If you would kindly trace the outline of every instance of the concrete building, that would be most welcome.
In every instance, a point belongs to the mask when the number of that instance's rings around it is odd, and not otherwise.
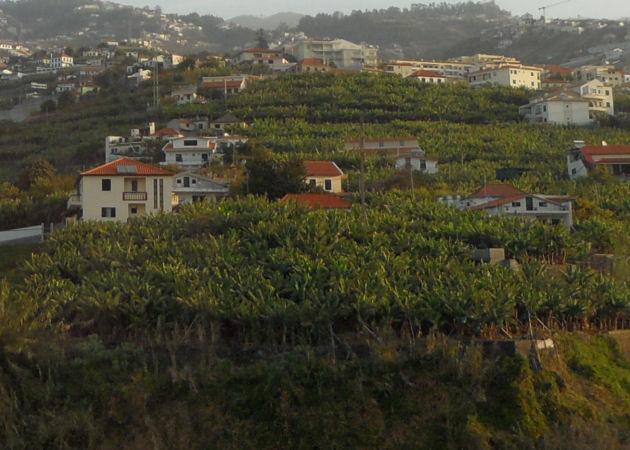
[[[365,67],[373,67],[377,65],[378,61],[378,47],[365,44],[356,44],[343,39],[336,39],[332,40],[324,39],[310,39],[299,41],[285,48],[285,52],[293,56],[298,62],[307,59],[317,59],[323,62],[324,65],[333,65],[337,68],[351,70],[360,70]]]
[[[213,203],[225,197],[229,194],[229,184],[217,182],[208,177],[192,172],[183,172],[177,174],[174,178],[174,182],[173,189],[174,199],[173,203],[181,205],[183,204],[204,201]]]
[[[541,79],[542,69],[533,66],[513,65],[507,65],[497,68],[485,69],[469,74],[467,78],[471,86],[479,86],[485,84],[494,84],[507,87],[515,87],[513,88],[524,87],[530,89],[541,89]]]
[[[214,157],[216,144],[214,138],[202,137],[185,137],[183,138],[176,138],[165,144],[162,150],[165,155],[165,160],[161,165],[177,165],[182,168],[189,169],[193,169],[200,168],[207,164]]]
[[[611,85],[603,83],[600,79],[593,79],[573,89],[581,96],[581,97],[589,101],[589,114],[591,119],[595,118],[596,113],[605,113],[610,115],[614,115],[614,110],[613,89]]]

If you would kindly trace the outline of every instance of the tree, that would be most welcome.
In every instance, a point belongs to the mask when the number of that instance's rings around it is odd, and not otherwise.
[[[40,105],[40,111],[43,113],[55,112],[57,105],[55,101],[51,99],[49,99],[45,101]]]
[[[255,40],[256,48],[268,48],[268,43],[266,39],[266,34],[264,30],[265,29],[259,28],[261,29],[258,29],[255,36]]]
[[[54,167],[46,160],[39,158],[34,160],[23,169],[18,178],[16,185],[23,191],[27,190],[40,179],[48,179],[53,177],[56,171]]]
[[[254,152],[254,157],[248,160],[246,164],[246,168],[248,180],[248,192],[257,195],[265,195],[271,200],[279,198],[289,193],[297,193],[304,192],[309,188],[304,181],[306,174],[305,168],[302,161],[296,158],[292,158],[284,161],[275,161],[272,156],[270,150],[258,150]]]
[[[63,91],[59,96],[57,101],[57,105],[59,109],[64,109],[69,106],[74,104],[75,102],[73,93],[68,91]]]

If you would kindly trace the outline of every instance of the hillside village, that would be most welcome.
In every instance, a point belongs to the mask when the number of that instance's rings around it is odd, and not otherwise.
[[[0,25],[0,448],[626,448],[630,443],[630,83],[626,20],[550,19],[553,5],[540,8],[543,17],[513,16],[492,3],[412,4],[409,8],[303,16],[297,26],[255,31],[212,16],[163,14],[159,7],[132,8],[102,1],[71,1],[23,0],[32,10],[32,18],[19,2],[2,2]],[[557,44],[575,36],[589,43],[574,52]],[[450,35],[431,46],[423,35],[440,28]],[[401,45],[409,31],[419,38]]]

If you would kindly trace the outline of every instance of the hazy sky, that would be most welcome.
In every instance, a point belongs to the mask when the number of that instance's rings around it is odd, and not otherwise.
[[[267,16],[279,12],[290,11],[312,15],[320,12],[329,13],[336,11],[348,13],[353,10],[378,9],[394,6],[404,9],[419,0],[404,1],[394,0],[316,0],[312,1],[272,0],[263,1],[257,0],[231,0],[226,1],[208,0],[184,0],[150,3],[145,0],[118,0],[119,3],[142,7],[147,6],[153,8],[158,4],[165,13],[173,13],[184,14],[192,12],[196,12],[202,15],[210,14],[227,19],[237,15],[246,14]],[[582,17],[615,19],[625,17],[630,17],[630,0],[569,0],[565,3],[548,8],[546,17],[555,18]],[[496,0],[495,2],[502,8],[510,11],[517,16],[528,12],[536,17],[540,16],[539,7],[556,3],[561,0]],[[449,3],[457,3],[457,1],[445,0]],[[427,0],[422,0],[421,3],[431,3]],[[434,0],[438,3],[444,0]]]

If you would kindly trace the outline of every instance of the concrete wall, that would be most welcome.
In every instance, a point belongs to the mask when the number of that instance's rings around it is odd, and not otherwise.
[[[0,231],[0,245],[24,243],[36,243],[43,242],[44,226],[41,224],[35,226],[27,227],[4,231]]]

